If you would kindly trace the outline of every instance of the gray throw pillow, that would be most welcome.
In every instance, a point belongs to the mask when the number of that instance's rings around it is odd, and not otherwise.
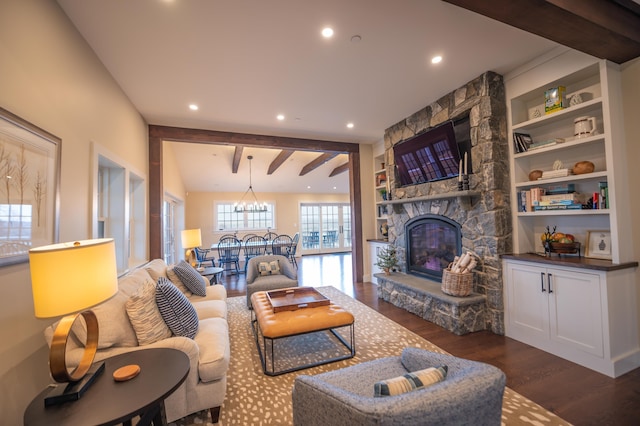
[[[182,261],[173,268],[175,273],[185,286],[193,293],[199,296],[206,296],[206,289],[205,284],[200,274],[192,267],[184,261]]]

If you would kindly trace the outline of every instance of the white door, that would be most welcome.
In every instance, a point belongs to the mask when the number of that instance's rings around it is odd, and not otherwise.
[[[548,340],[549,336],[548,286],[546,269],[517,263],[507,262],[506,267],[507,277],[505,281],[507,288],[507,325],[507,335],[518,339],[525,338],[529,340],[540,341]]]
[[[603,335],[600,284],[599,276],[595,274],[584,273],[565,270],[548,268],[547,271],[551,285],[549,296],[550,308],[550,325],[551,339],[577,349],[599,356],[603,356]]]
[[[300,225],[301,243],[300,247],[301,254],[315,254],[350,251],[352,242],[351,235],[351,212],[350,205],[345,203],[311,204],[305,203],[300,206]]]

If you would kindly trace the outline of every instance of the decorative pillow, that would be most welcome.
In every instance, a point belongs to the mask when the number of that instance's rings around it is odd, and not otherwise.
[[[260,262],[258,266],[258,270],[261,276],[270,275],[276,275],[280,274],[280,271],[279,264],[278,260],[272,260],[274,261],[266,262]]]
[[[184,285],[177,275],[174,270],[175,265],[173,265],[167,268],[167,277],[181,292],[187,296],[191,296],[192,292]]]
[[[192,267],[184,261],[182,261],[174,267],[174,271],[179,278],[186,287],[193,293],[199,296],[206,296],[206,289],[205,284],[200,274]]]
[[[126,301],[125,307],[131,323],[135,331],[140,346],[146,345],[171,337],[171,331],[164,322],[155,301],[156,285],[153,281],[145,281],[139,290]]]
[[[432,367],[422,370],[417,371],[383,381],[378,382],[374,384],[374,397],[380,397],[398,395],[414,390],[432,385],[444,380],[447,377],[448,367],[445,365],[437,367]]]
[[[178,336],[184,336],[193,339],[197,333],[199,324],[196,310],[183,293],[167,279],[161,277],[157,284],[155,295],[157,306],[164,321],[174,334]]]

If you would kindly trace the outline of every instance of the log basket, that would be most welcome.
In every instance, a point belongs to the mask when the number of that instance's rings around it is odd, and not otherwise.
[[[473,272],[460,273],[452,272],[451,269],[452,263],[443,271],[441,290],[448,295],[462,297],[467,296],[471,293],[473,281]]]

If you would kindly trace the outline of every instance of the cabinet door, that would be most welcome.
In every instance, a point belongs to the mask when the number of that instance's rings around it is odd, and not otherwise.
[[[549,295],[550,327],[551,339],[562,344],[602,357],[603,353],[603,337],[600,283],[599,275],[566,270],[549,268],[548,271],[550,283]]]
[[[528,338],[548,340],[549,336],[547,284],[546,277],[546,269],[533,266],[514,263],[507,263],[507,277],[506,281],[507,289],[507,303],[506,308],[508,312],[507,335],[516,338]]]
[[[372,282],[373,280],[373,274],[384,272],[374,263],[377,263],[378,257],[377,258],[379,251],[388,245],[386,243],[382,243],[370,242],[370,256],[371,266]]]

